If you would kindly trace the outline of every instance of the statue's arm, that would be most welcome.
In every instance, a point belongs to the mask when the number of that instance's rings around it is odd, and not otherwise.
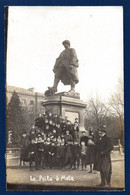
[[[62,52],[56,60],[53,68],[53,72],[55,73],[58,68],[59,68],[62,55]]]
[[[79,67],[77,56],[75,49],[71,48],[70,57],[70,65],[72,65],[76,67]]]

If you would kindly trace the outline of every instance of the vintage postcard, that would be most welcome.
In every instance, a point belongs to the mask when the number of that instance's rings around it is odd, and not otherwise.
[[[7,190],[20,191],[43,190],[71,190],[98,191],[105,190],[109,191],[118,190],[122,191],[125,189],[124,150],[124,75],[123,70],[124,66],[123,61],[123,7],[119,6],[16,6],[5,7],[5,31],[6,53],[6,176]]]

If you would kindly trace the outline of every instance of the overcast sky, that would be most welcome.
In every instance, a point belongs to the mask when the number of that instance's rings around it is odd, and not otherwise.
[[[70,40],[72,48],[75,48],[79,61],[79,66],[78,70],[79,78],[79,82],[76,86],[76,91],[80,93],[81,99],[86,100],[92,95],[99,94],[104,100],[109,98],[114,89],[119,77],[122,77],[123,73],[123,7],[53,7],[41,7],[13,6],[9,8],[8,33],[7,64],[7,84],[19,87],[27,88],[34,87],[37,92],[44,92],[48,87],[53,85],[54,74],[52,71],[56,59],[63,50],[64,48],[62,44],[63,40]],[[61,82],[57,91],[65,91],[69,90],[70,86],[64,86]]]

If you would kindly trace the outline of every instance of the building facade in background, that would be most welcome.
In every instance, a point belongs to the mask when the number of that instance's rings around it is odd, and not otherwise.
[[[34,88],[25,89],[23,88],[12,86],[7,86],[6,89],[6,105],[8,105],[8,102],[9,104],[11,98],[14,91],[18,94],[21,104],[22,108],[27,110],[29,114],[30,118],[30,122],[33,123],[34,119],[35,118],[36,118],[39,113],[43,114],[45,112],[45,108],[43,106],[44,100],[45,102],[45,97],[43,93],[36,92],[35,93]]]

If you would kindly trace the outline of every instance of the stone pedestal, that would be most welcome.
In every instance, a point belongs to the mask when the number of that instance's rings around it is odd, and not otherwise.
[[[62,116],[64,119],[66,115],[67,117],[68,115],[68,119],[73,123],[76,117],[77,118],[79,119],[79,126],[81,131],[84,130],[84,110],[86,106],[86,105],[81,99],[80,101],[79,93],[77,96],[73,97],[72,97],[68,94],[65,92],[61,92],[63,93],[59,93],[52,96],[46,97],[46,99],[43,105],[45,107],[45,111],[49,111],[53,113],[53,114],[57,114]]]

